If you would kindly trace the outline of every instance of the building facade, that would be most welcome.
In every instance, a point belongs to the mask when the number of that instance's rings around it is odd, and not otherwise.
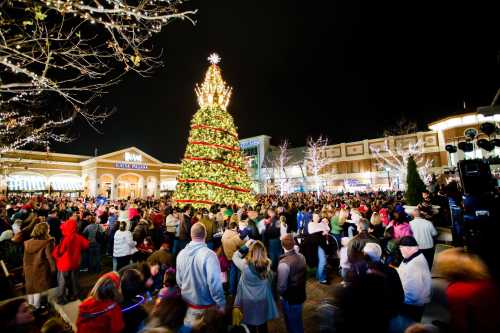
[[[453,170],[459,160],[466,159],[496,157],[500,156],[500,148],[496,147],[490,152],[478,147],[472,139],[474,149],[470,152],[464,152],[459,149],[456,153],[449,154],[445,148],[448,144],[455,145],[466,140],[465,132],[473,128],[479,133],[477,138],[485,138],[485,134],[481,134],[480,129],[481,124],[488,122],[498,125],[500,121],[500,114],[486,116],[476,113],[468,113],[449,117],[429,124],[429,130],[410,134],[328,145],[321,152],[321,162],[323,166],[320,171],[321,189],[331,191],[347,191],[389,189],[404,189],[406,167],[401,167],[405,155],[410,148],[419,153],[421,168],[426,162],[426,173],[438,175],[448,170]],[[290,149],[287,163],[284,169],[277,168],[278,162],[279,148],[267,143],[265,151],[266,155],[260,157],[263,162],[260,172],[260,191],[265,193],[274,192],[278,190],[282,177],[286,178],[287,192],[306,191],[313,191],[316,186],[311,167],[311,162],[306,159],[307,146]],[[492,171],[498,175],[500,168],[493,164]],[[498,135],[494,134],[489,140]]]
[[[103,155],[94,157],[79,155],[19,150],[5,153],[0,156],[0,192],[48,193],[95,196],[100,195],[114,199],[156,197],[162,193],[175,190],[176,178],[180,170],[180,164],[164,163],[135,147],[131,147]],[[410,134],[328,145],[321,150],[322,167],[320,173],[321,189],[331,191],[346,191],[390,189],[404,189],[404,178],[398,165],[401,160],[397,152],[404,154],[408,147],[417,147],[422,161],[428,161],[427,172],[438,175],[455,167],[457,162],[463,159],[500,157],[500,147],[495,147],[491,152],[480,148],[472,141],[474,150],[468,152],[458,151],[449,155],[445,148],[447,144],[455,145],[467,139],[465,133],[474,128],[477,133],[476,139],[485,138],[485,134],[480,131],[480,125],[488,121],[497,125],[500,121],[500,114],[485,116],[474,112],[450,117],[429,124],[429,130]],[[311,191],[316,188],[317,178],[313,176],[310,162],[306,157],[307,147],[290,148],[284,169],[278,161],[279,148],[270,144],[271,136],[262,135],[240,140],[240,147],[246,156],[247,168],[253,182],[253,188],[256,193],[274,193],[286,185],[285,192]],[[493,174],[500,175],[500,166],[492,165]],[[487,139],[496,138],[499,134],[495,133]]]
[[[5,194],[15,192],[64,194],[97,196],[101,195],[112,199],[131,198],[159,197],[162,191],[173,191],[176,184],[175,180],[180,168],[178,164],[164,163],[151,156],[135,147],[131,147],[96,157],[69,154],[18,150],[2,154],[0,161],[2,168],[0,191]]]

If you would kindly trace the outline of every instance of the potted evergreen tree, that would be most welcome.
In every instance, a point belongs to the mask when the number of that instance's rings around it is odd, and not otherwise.
[[[404,207],[407,214],[411,214],[416,207],[422,200],[422,192],[426,190],[426,186],[421,178],[417,169],[417,166],[413,156],[409,156],[407,164],[407,176],[406,180],[407,184],[405,196],[407,206],[406,204]]]

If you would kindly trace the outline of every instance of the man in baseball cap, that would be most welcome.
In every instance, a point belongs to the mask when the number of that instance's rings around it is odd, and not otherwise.
[[[398,272],[403,286],[405,297],[403,313],[414,320],[420,322],[423,313],[425,304],[430,302],[431,284],[431,275],[427,261],[418,246],[417,242],[413,236],[405,236],[400,239],[399,246],[403,257],[403,261],[399,267]]]

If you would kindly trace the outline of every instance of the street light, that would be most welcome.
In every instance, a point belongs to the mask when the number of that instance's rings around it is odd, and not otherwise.
[[[390,171],[391,170],[390,167],[385,167],[385,171],[387,172],[387,177],[389,190],[391,187]]]

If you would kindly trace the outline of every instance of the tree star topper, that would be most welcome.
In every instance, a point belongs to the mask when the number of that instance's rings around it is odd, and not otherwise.
[[[201,108],[210,107],[219,107],[225,111],[230,99],[232,90],[222,78],[220,67],[217,64],[221,59],[219,55],[213,52],[208,58],[211,64],[206,73],[204,82],[200,85],[196,85],[195,91],[198,98],[198,103]]]
[[[221,58],[217,53],[213,53],[207,58],[210,63],[215,65],[219,63],[221,60]]]

